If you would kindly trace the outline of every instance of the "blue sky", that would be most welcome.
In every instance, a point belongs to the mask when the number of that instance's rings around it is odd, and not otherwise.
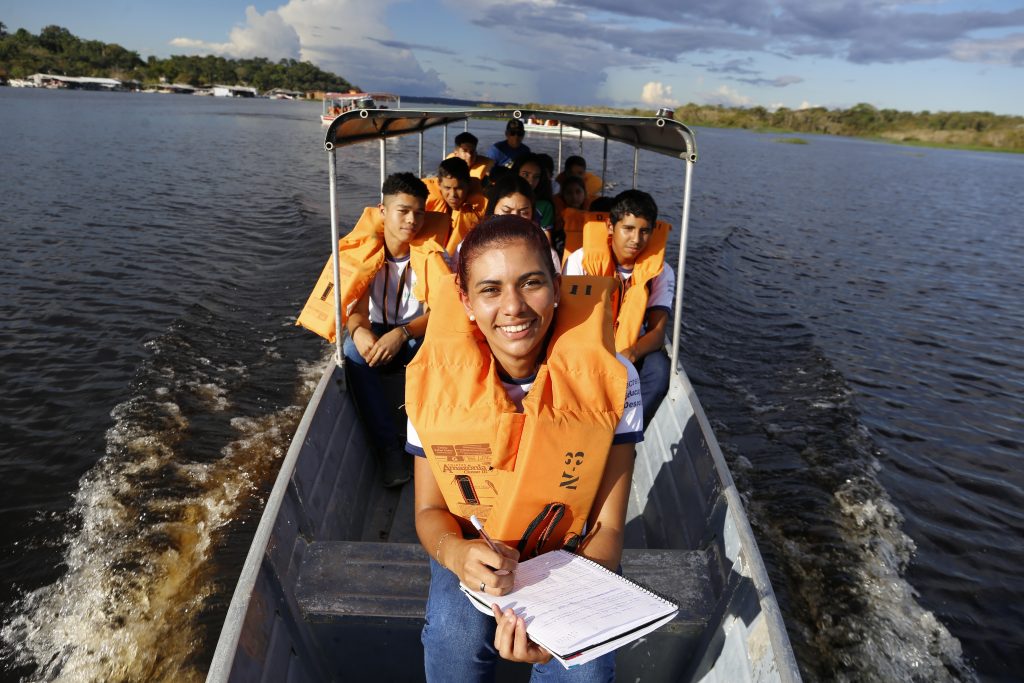
[[[80,37],[118,43],[142,55],[201,54],[305,58],[363,87],[412,94],[553,104],[670,105],[689,102],[737,106],[848,107],[860,102],[903,110],[983,110],[1024,116],[1024,2],[916,0],[645,0],[276,0],[180,0],[159,3],[125,0],[7,0],[0,14],[9,31],[22,27],[36,33],[48,23],[64,26]]]

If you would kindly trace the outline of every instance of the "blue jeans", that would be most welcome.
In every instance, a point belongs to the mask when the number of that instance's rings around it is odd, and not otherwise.
[[[643,425],[646,429],[668,391],[670,379],[670,362],[667,354],[662,348],[645,356],[634,363],[639,376],[644,420]]]
[[[426,610],[426,620],[421,636],[424,649],[424,662],[427,681],[431,683],[451,682],[492,681],[499,656],[493,644],[496,626],[494,618],[477,610],[460,590],[458,577],[430,558],[431,580]],[[615,676],[615,653],[611,652],[581,666],[566,669],[554,658],[546,664],[533,666],[531,681],[540,681],[586,683],[611,683]]]
[[[366,430],[373,445],[381,449],[402,448],[405,429],[404,412],[400,407],[404,403],[405,367],[414,357],[422,340],[413,339],[407,340],[393,359],[389,363],[372,367],[366,363],[350,337],[346,337],[343,347],[349,381],[349,386]],[[389,329],[382,324],[374,323],[371,326],[373,333],[379,337]]]

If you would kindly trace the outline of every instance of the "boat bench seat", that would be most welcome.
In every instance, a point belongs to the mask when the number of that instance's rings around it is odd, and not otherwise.
[[[426,553],[419,544],[330,541],[313,543],[308,548],[295,587],[295,597],[303,618],[312,630],[326,659],[336,667],[335,672],[348,678],[358,673],[359,662],[373,662],[372,674],[379,680],[389,680],[388,665],[395,666],[394,673],[406,676],[408,657],[423,658],[419,640],[429,585],[429,568]],[[676,601],[681,611],[671,623],[642,640],[618,652],[619,679],[631,680],[623,674],[659,672],[658,677],[672,673],[665,681],[679,678],[704,630],[715,604],[707,555],[701,551],[661,549],[625,549],[622,558],[623,574]],[[499,672],[499,680],[517,680],[520,675]]]

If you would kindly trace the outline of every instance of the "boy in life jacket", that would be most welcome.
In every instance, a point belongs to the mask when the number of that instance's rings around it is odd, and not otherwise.
[[[383,221],[383,264],[352,308],[346,322],[348,336],[343,346],[352,394],[381,466],[383,484],[389,487],[402,485],[411,478],[410,461],[404,450],[401,425],[395,422],[403,417],[395,402],[390,401],[385,383],[397,380],[404,387],[405,367],[415,355],[426,330],[429,313],[413,293],[426,268],[422,253],[424,249],[440,250],[442,245],[432,240],[426,245],[412,244],[424,226],[427,189],[423,182],[412,173],[396,173],[387,177],[382,188],[382,200],[378,208]],[[379,241],[371,240],[367,243],[379,245]]]
[[[475,135],[466,131],[457,135],[454,140],[454,151],[446,158],[460,158],[468,164],[471,177],[482,180],[488,175],[494,164],[494,159],[477,153],[478,139]]]
[[[471,177],[469,168],[462,158],[448,158],[439,165],[436,178],[427,178],[423,180],[427,186],[429,194],[426,204],[427,211],[442,213],[449,215],[451,219],[451,231],[444,245],[449,256],[454,255],[456,248],[482,219],[486,209],[487,201],[479,189],[479,181]]]
[[[666,327],[674,303],[675,277],[673,270],[664,260],[665,239],[668,225],[657,221],[658,207],[649,194],[638,190],[626,190],[615,197],[609,212],[606,240],[596,224],[585,226],[584,246],[570,255],[564,267],[564,275],[614,276],[619,286],[616,301],[616,350],[632,362],[639,373],[644,415],[645,429],[668,391],[671,367],[664,349]]]
[[[556,179],[560,186],[566,177],[575,176],[582,178],[584,181],[587,197],[587,201],[592,201],[596,198],[601,195],[603,190],[601,178],[587,171],[587,167],[586,160],[582,157],[577,155],[573,155],[566,158],[563,172],[558,175]]]

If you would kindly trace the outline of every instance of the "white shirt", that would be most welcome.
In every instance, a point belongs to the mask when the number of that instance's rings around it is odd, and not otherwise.
[[[615,429],[612,444],[643,442],[643,412],[639,379],[638,373],[632,364],[621,354],[616,354],[616,358],[627,368],[627,385],[623,413]],[[533,385],[534,377],[521,380],[501,381],[508,397],[521,412],[523,400]],[[406,451],[421,457],[425,455],[421,441],[410,419],[407,423],[407,436]]]
[[[377,273],[370,287],[369,308],[370,322],[375,323],[385,323],[393,325],[404,325],[423,314],[423,306],[412,293],[417,281],[415,272],[410,266],[410,256],[399,259],[386,258],[384,266]],[[396,293],[400,288],[401,292],[396,302]],[[394,319],[397,305],[398,319]],[[383,308],[386,302],[386,317]],[[387,302],[383,301],[387,293]]]

